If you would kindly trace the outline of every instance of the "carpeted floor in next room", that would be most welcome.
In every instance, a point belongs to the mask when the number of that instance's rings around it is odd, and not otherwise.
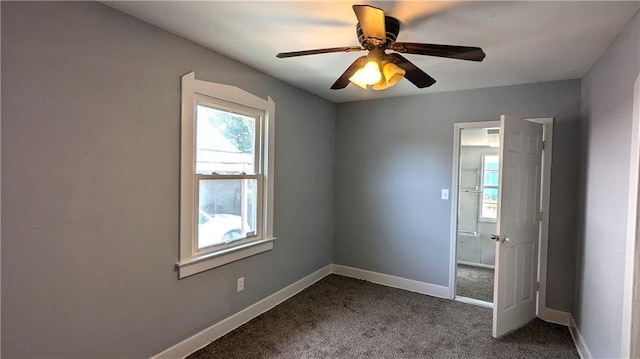
[[[480,300],[488,302],[493,302],[494,281],[494,268],[486,268],[461,264],[457,264],[457,286],[456,295]]]
[[[492,313],[489,309],[445,299],[441,299],[337,275],[329,275],[300,293],[191,355],[189,359],[218,358],[363,358],[369,359],[393,358],[579,358],[567,328],[562,326],[546,323],[536,319],[523,328],[499,340],[491,338]]]

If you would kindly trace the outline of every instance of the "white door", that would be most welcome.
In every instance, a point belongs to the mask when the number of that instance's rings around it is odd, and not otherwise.
[[[493,337],[499,337],[524,325],[536,316],[537,268],[537,245],[539,234],[540,192],[543,125],[504,115],[501,118],[501,140],[499,206],[497,229],[494,292],[493,327]]]

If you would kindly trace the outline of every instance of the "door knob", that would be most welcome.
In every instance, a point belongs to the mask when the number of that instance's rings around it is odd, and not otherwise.
[[[510,238],[508,237],[501,238],[501,237],[499,235],[495,234],[491,234],[490,238],[496,241],[496,242],[500,242],[501,239],[502,239],[503,242],[510,242]]]

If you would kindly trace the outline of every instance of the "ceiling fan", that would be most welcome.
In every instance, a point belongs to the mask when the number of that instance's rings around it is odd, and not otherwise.
[[[330,89],[343,89],[351,82],[365,89],[370,85],[375,90],[381,90],[391,87],[404,77],[419,88],[429,87],[437,81],[398,53],[416,54],[442,57],[480,62],[485,58],[485,54],[481,48],[473,47],[403,42],[396,42],[400,27],[400,21],[392,16],[385,16],[383,9],[367,5],[352,5],[358,21],[356,32],[361,46],[338,47],[281,53],[277,54],[277,58],[284,58],[338,52],[353,52],[365,50],[369,51],[368,55],[357,58],[337,80]],[[395,53],[386,53],[386,50],[393,50]]]

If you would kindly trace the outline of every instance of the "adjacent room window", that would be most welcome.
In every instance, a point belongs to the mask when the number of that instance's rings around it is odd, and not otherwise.
[[[499,155],[483,155],[482,160],[482,186],[481,209],[481,221],[490,222],[496,222],[498,213],[499,183]]]
[[[262,99],[235,87],[196,80],[193,72],[182,77],[181,179],[180,260],[177,264],[181,278],[237,260],[269,250],[273,248],[272,218],[273,198],[273,156],[274,104],[271,99]]]

